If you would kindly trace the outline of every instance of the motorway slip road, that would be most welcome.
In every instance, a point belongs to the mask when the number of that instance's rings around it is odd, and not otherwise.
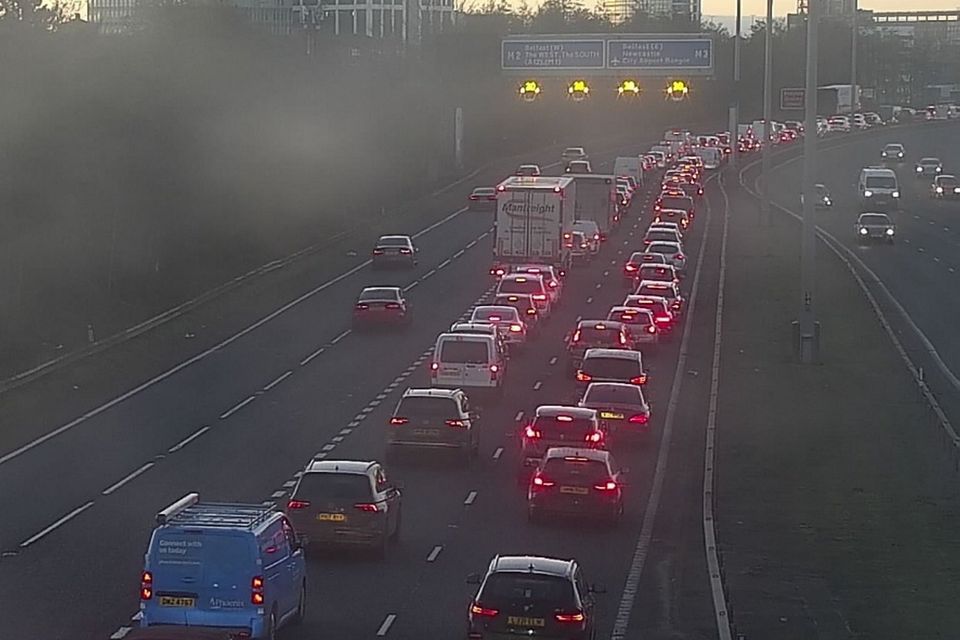
[[[190,490],[209,500],[282,501],[294,475],[311,456],[381,458],[385,422],[404,387],[427,384],[426,353],[437,334],[489,294],[488,217],[465,214],[422,237],[421,265],[415,272],[382,273],[360,268],[272,321],[50,439],[19,453],[6,440],[0,456],[0,480],[5,486],[30,487],[30,493],[4,492],[2,498],[0,589],[4,595],[0,626],[9,638],[108,637],[131,627],[143,554],[155,512]],[[625,295],[618,276],[624,259],[637,248],[648,218],[639,206],[594,264],[571,275],[563,305],[532,348],[512,361],[505,400],[484,410],[483,462],[470,470],[434,464],[400,465],[395,471],[407,494],[402,541],[386,565],[352,553],[319,558],[311,563],[308,620],[291,638],[370,637],[424,638],[435,632],[462,631],[470,588],[462,582],[468,572],[482,570],[493,553],[531,552],[580,557],[593,580],[610,589],[600,610],[600,638],[676,632],[710,635],[713,618],[703,565],[699,493],[708,380],[686,372],[707,370],[711,351],[722,200],[712,185],[708,189],[712,213],[701,215],[687,241],[692,266],[702,257],[700,283],[687,331],[690,356],[681,356],[678,339],[652,355],[653,437],[648,445],[623,454],[632,471],[626,524],[615,531],[576,526],[534,527],[523,517],[523,495],[514,482],[518,427],[539,403],[575,401],[574,384],[563,371],[562,337],[578,317],[602,316]],[[417,310],[415,325],[406,333],[357,335],[345,331],[351,302],[361,286],[387,281],[406,286]],[[25,434],[70,403],[55,396],[33,397],[16,417]],[[662,438],[672,398],[674,447],[669,462]],[[29,407],[46,408],[44,420],[31,421]],[[688,296],[696,278],[692,269],[686,285]],[[600,157],[601,170],[613,156]]]
[[[960,587],[960,548],[956,536],[960,521],[955,457],[861,290],[843,264],[818,242],[817,311],[823,326],[822,365],[804,366],[794,363],[790,325],[799,311],[799,223],[775,210],[770,228],[760,227],[756,201],[740,190],[733,196],[725,303],[742,312],[728,315],[724,326],[718,423],[719,457],[719,537],[736,629],[747,638],[953,638],[960,621],[955,595]],[[881,139],[862,142],[827,154],[826,176],[854,174],[864,149],[879,150]],[[786,199],[799,192],[799,171],[779,172],[776,191]],[[836,217],[837,237],[851,236],[853,211],[819,214]],[[842,177],[830,188],[843,207],[850,203]],[[944,279],[924,281],[919,290],[934,299]],[[902,247],[895,247],[891,260],[904,259]],[[916,153],[927,153],[905,140]]]

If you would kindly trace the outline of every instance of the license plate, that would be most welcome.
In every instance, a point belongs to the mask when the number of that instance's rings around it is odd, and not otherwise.
[[[316,516],[317,521],[332,522],[344,522],[346,518],[345,514],[337,513],[321,513]]]
[[[545,618],[537,618],[517,616],[507,616],[507,624],[511,626],[536,627],[545,627]]]
[[[608,412],[601,412],[599,416],[603,419],[607,419],[620,420],[624,419],[624,414],[620,413]]]
[[[567,494],[584,495],[588,494],[588,489],[584,487],[568,486],[561,486],[560,491],[562,493]]]
[[[192,597],[168,596],[159,596],[159,602],[160,606],[168,607],[191,608],[195,607],[197,601]]]
[[[437,429],[418,428],[413,430],[414,435],[427,436],[435,436],[439,435],[439,430]]]

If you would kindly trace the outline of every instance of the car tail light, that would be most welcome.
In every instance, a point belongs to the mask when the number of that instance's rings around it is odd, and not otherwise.
[[[555,482],[549,479],[545,476],[538,472],[532,479],[532,485],[536,487],[545,488],[555,486]]]
[[[677,253],[674,257],[679,260],[684,260],[685,258],[685,256],[683,254]],[[692,215],[692,214],[693,213],[689,214]]]
[[[409,418],[396,416],[390,418],[389,423],[390,425],[397,426],[404,425],[409,423]]]
[[[651,334],[655,334],[657,333],[657,329],[655,325],[656,324],[652,324],[647,327],[647,332]]]
[[[357,503],[353,505],[358,510],[369,513],[380,513],[380,508],[377,503]]]
[[[547,297],[545,294],[534,294],[530,297],[534,300],[539,301],[545,301]]]
[[[537,309],[533,307],[526,309],[527,316],[528,315],[536,315],[537,311]]]
[[[671,304],[671,308],[675,310],[679,310],[681,306],[681,304],[679,300],[676,301]]]
[[[457,419],[449,419],[445,421],[446,425],[450,427],[455,427],[462,428],[466,426],[466,424],[463,420]]]
[[[649,420],[649,416],[645,412],[641,414],[636,414],[632,416],[628,419],[628,422],[634,424],[646,424]]]
[[[385,305],[385,308],[390,309],[401,309],[401,305],[398,303],[394,302],[390,302]]]
[[[294,499],[290,499],[287,506],[288,510],[300,510],[309,507],[311,503],[309,501]]]
[[[522,325],[518,324],[512,324],[509,329],[510,332],[512,332],[516,333],[521,332],[523,328]]]
[[[636,271],[637,267],[633,264],[629,264],[629,263],[625,265],[625,271],[630,272]]]
[[[578,328],[574,334],[573,339],[572,337],[572,342],[575,343],[579,342],[579,341],[581,337],[581,332]]]
[[[537,430],[531,425],[527,425],[524,430],[524,437],[528,439],[538,439],[542,436],[541,432]]]
[[[634,377],[630,379],[631,384],[640,385],[646,384],[647,380],[647,374],[642,374],[642,375]]]
[[[473,603],[470,609],[470,614],[483,617],[494,617],[499,614],[499,610],[491,608],[485,607],[477,603]]]
[[[579,370],[577,371],[576,378],[578,381],[585,382],[592,380],[592,376]]]
[[[254,576],[251,580],[251,596],[250,600],[253,605],[263,605],[265,601],[263,590],[264,588],[264,580],[262,576]]]
[[[152,572],[148,571],[143,571],[141,577],[140,599],[145,601],[153,598],[153,579]]]
[[[381,249],[377,248],[372,251],[372,255],[376,256],[385,254],[383,249]]]
[[[611,479],[605,482],[594,485],[594,489],[601,491],[613,491],[617,489],[617,483]]]
[[[627,337],[625,333],[620,333],[619,338],[619,342],[622,346],[627,344]]]
[[[598,242],[601,238],[599,234],[595,234],[594,236],[594,240],[598,240]]]
[[[399,252],[402,254],[407,255],[411,254],[412,253],[411,249],[407,248],[400,248]]]
[[[430,367],[432,372],[434,372],[438,371],[439,367],[439,363],[435,361],[433,363],[432,361]]]
[[[558,285],[558,284],[555,280],[551,280],[550,282],[549,280],[548,286],[552,288],[556,288]]]
[[[598,443],[602,442],[603,438],[602,432],[598,431],[594,431],[589,433],[585,437],[585,441],[589,443]]]
[[[585,619],[585,615],[581,612],[575,612],[573,613],[556,613],[555,616],[556,621],[562,623],[582,623]]]
[[[496,380],[501,368],[496,364],[490,364],[489,368],[491,380]]]
[[[360,310],[361,311],[369,309],[369,305],[365,303],[358,303],[355,308],[356,310]]]

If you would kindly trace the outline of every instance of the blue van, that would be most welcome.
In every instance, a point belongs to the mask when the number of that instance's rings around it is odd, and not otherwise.
[[[227,628],[247,637],[272,640],[281,626],[302,621],[306,602],[306,569],[303,550],[292,525],[285,515],[267,506],[200,502],[198,493],[191,493],[158,513],[145,558],[140,591],[141,627],[167,625]]]

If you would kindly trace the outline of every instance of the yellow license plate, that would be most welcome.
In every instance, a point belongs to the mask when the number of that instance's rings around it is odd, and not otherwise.
[[[344,514],[336,513],[321,513],[316,516],[317,521],[332,522],[343,522],[346,520],[346,516]]]
[[[536,627],[545,627],[545,618],[536,618],[516,616],[507,616],[507,624],[511,626]]]
[[[192,597],[168,596],[159,596],[159,602],[160,606],[169,607],[192,608],[196,606],[196,600]]]
[[[613,419],[620,420],[624,418],[624,414],[620,413],[608,412],[601,412],[599,416],[603,419]]]
[[[561,486],[560,491],[561,493],[570,494],[583,495],[588,494],[588,489],[584,487],[568,486]]]

